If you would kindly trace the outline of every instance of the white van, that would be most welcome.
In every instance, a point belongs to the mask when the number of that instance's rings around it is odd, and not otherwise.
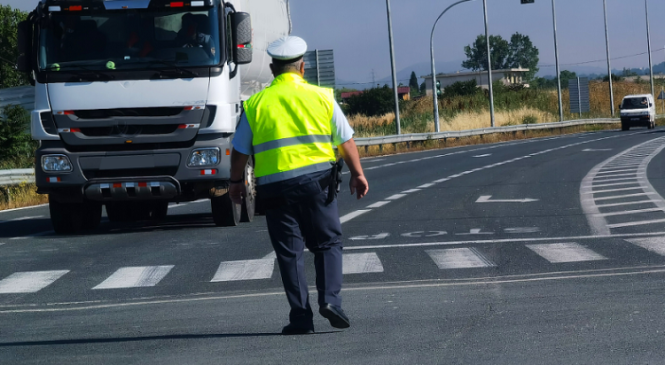
[[[643,94],[641,95],[629,95],[624,98],[620,106],[621,126],[624,131],[629,130],[631,126],[645,126],[649,129],[655,128],[655,115],[656,117],[654,98],[652,94]]]

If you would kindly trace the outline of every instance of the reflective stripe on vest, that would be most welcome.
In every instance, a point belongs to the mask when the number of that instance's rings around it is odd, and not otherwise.
[[[335,161],[335,154],[332,145],[332,122],[334,105],[334,94],[332,90],[307,84],[301,76],[293,73],[287,73],[278,76],[268,88],[250,98],[245,104],[245,111],[253,136],[253,147],[255,159],[255,173],[258,184],[265,184],[331,168],[330,162]]]

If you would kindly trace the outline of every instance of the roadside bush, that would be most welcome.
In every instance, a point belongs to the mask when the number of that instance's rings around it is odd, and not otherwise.
[[[4,107],[0,119],[0,169],[15,168],[23,168],[32,166],[35,151],[38,145],[37,141],[33,141],[29,133],[30,115],[26,110],[19,106],[11,105]]]
[[[477,85],[476,80],[471,80],[464,82],[456,82],[444,88],[443,98],[450,98],[458,96],[469,96],[474,95],[480,93],[480,89],[478,89]]]
[[[362,94],[353,96],[347,100],[347,106],[345,111],[350,115],[362,115],[370,117],[383,115],[394,111],[394,95],[393,90],[386,85],[384,87],[365,90]]]

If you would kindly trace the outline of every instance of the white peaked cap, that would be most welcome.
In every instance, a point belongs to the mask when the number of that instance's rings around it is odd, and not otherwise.
[[[288,36],[279,39],[269,45],[267,52],[273,59],[282,60],[289,60],[296,59],[303,56],[307,51],[307,43],[302,38],[295,36]]]

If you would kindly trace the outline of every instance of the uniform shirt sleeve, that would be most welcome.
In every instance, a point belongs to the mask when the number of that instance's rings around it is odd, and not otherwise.
[[[245,113],[243,113],[232,142],[234,149],[243,154],[248,155],[253,155],[253,133],[251,129],[247,118]]]
[[[337,102],[335,100],[334,104],[333,117],[331,122],[333,134],[333,144],[337,146],[342,144],[353,138],[354,132],[347,119]]]

